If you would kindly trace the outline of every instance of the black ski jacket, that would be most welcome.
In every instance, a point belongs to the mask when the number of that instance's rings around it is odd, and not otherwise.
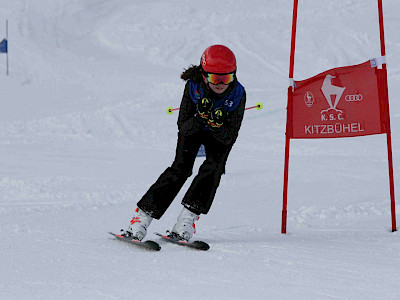
[[[246,94],[245,90],[237,108],[228,114],[220,131],[214,131],[216,132],[204,128],[207,126],[195,117],[197,110],[196,104],[191,99],[189,92],[189,83],[187,81],[180,107],[179,115],[177,123],[180,134],[184,136],[188,136],[203,130],[208,130],[212,136],[214,138],[219,142],[225,145],[233,145],[237,139],[239,130],[240,129],[244,114],[246,101]],[[203,87],[206,92],[205,97],[215,101],[221,99],[235,87],[237,80],[234,81],[223,94],[219,95],[210,90],[202,83]]]

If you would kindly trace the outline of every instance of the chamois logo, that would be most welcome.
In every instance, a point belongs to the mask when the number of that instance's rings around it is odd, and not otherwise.
[[[337,77],[328,74],[325,78],[322,85],[321,90],[327,102],[328,102],[329,108],[325,110],[321,111],[321,117],[322,121],[328,121],[344,120],[344,114],[342,110],[337,109],[337,106],[346,88],[338,86],[332,84],[332,79]]]

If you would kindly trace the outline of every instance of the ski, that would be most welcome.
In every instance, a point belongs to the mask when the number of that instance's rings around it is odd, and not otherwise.
[[[188,247],[193,249],[207,251],[210,247],[206,242],[200,241],[189,242],[185,240],[180,239],[179,237],[167,232],[167,235],[163,235],[157,232],[153,234],[155,234],[160,237],[164,240],[178,245]]]
[[[110,232],[108,233],[112,235],[118,240],[123,241],[128,243],[142,248],[147,250],[154,251],[159,251],[161,248],[159,244],[153,241],[149,240],[144,241],[144,242],[127,237],[117,234]]]

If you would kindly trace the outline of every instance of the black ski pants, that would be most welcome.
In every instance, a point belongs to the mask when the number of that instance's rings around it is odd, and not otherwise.
[[[233,145],[225,145],[215,140],[211,132],[201,131],[189,136],[184,136],[178,132],[178,139],[175,158],[173,164],[165,170],[137,204],[139,208],[152,216],[153,218],[158,219],[163,215],[179,192],[186,181],[192,174],[193,167],[199,147],[203,144],[206,151],[206,158],[192,182],[181,203],[191,211],[197,214],[204,214],[208,213],[213,201],[223,173],[225,172],[225,165],[232,146]]]

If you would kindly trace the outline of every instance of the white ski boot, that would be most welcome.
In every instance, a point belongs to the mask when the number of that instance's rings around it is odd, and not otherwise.
[[[182,211],[178,217],[177,222],[174,226],[172,230],[172,233],[177,235],[181,238],[187,241],[195,234],[196,230],[195,225],[195,221],[199,220],[199,215],[196,214],[184,207]]]
[[[137,208],[128,228],[126,231],[123,231],[122,235],[129,237],[131,237],[136,240],[140,240],[139,241],[143,240],[147,233],[147,229],[153,219],[150,215],[147,214],[143,211],[138,208]]]

